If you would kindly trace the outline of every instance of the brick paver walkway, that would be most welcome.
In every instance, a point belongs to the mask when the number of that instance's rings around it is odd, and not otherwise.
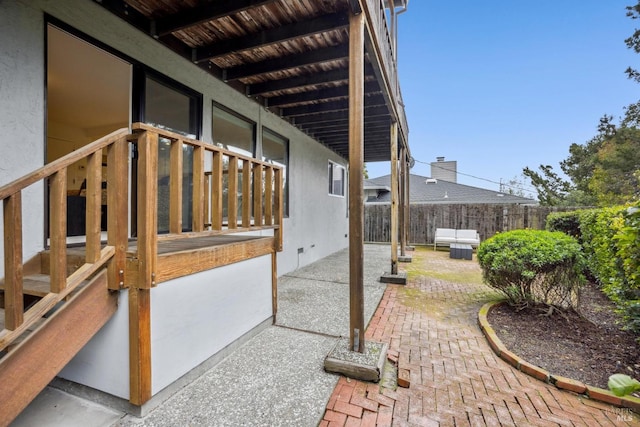
[[[590,426],[640,426],[640,417],[626,409],[617,408],[560,390],[520,372],[497,357],[490,348],[477,324],[477,316],[480,306],[496,297],[489,288],[481,284],[457,283],[447,280],[446,272],[454,271],[460,277],[479,269],[477,262],[449,259],[447,253],[419,250],[413,253],[413,263],[405,267],[421,274],[410,274],[407,286],[389,285],[366,333],[367,339],[389,343],[390,355],[399,355],[398,368],[410,371],[410,387],[393,390],[376,385],[341,377],[329,401],[321,426]]]

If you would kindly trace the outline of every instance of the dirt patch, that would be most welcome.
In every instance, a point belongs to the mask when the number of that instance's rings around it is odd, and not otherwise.
[[[606,389],[609,376],[615,373],[623,373],[640,380],[640,344],[636,341],[637,337],[620,329],[613,305],[603,293],[592,283],[583,289],[580,301],[578,313],[573,311],[545,316],[540,309],[532,308],[516,311],[506,304],[492,310],[488,317],[490,323],[505,346],[525,360],[547,370],[552,373],[580,381],[586,384]]]

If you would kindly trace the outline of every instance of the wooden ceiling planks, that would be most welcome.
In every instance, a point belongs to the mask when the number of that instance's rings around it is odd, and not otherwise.
[[[227,2],[200,0],[94,0],[182,55],[289,121],[343,156],[348,157],[348,19],[351,0],[236,0]],[[365,161],[386,160],[390,157],[390,137],[383,127],[390,124],[391,113],[380,88],[386,86],[375,80],[381,73],[375,72],[367,57],[366,70],[365,120],[380,120],[375,132],[365,133]],[[332,127],[323,132],[323,125]]]

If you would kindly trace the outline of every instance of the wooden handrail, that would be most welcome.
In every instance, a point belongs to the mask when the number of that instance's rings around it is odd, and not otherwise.
[[[107,179],[111,180],[122,173],[122,166],[127,164],[128,149],[126,149],[128,129],[120,129],[1,187],[0,194],[4,209],[4,258],[5,329],[0,332],[0,350],[5,348],[57,304],[62,301],[84,281],[100,269],[108,265],[118,249],[120,269],[112,268],[116,272],[124,270],[127,241],[126,228],[124,233],[116,234],[117,227],[109,227],[107,232],[110,245],[101,249],[100,234],[100,224],[102,167],[102,150],[106,149],[111,162],[107,166]],[[50,291],[25,313],[23,303],[23,279],[24,262],[22,254],[23,230],[23,216],[22,193],[31,186],[40,182],[49,183],[49,194],[50,280]],[[73,165],[84,158],[87,162],[87,214],[87,226],[86,233],[87,249],[85,263],[73,274],[67,276],[67,229],[67,170]],[[107,185],[108,198],[115,206],[117,198],[126,201],[127,193],[122,191],[122,184]],[[126,210],[112,211],[114,224],[126,223]],[[123,277],[110,287],[119,288],[124,281]]]

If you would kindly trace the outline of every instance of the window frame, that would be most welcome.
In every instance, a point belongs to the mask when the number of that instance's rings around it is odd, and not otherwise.
[[[329,160],[328,163],[328,171],[329,195],[335,197],[345,198],[346,180],[346,167],[336,162]],[[340,193],[335,193],[335,182],[333,178],[336,168],[341,171],[342,178],[341,179],[341,184]]]
[[[290,167],[289,163],[290,157],[290,140],[265,126],[261,126],[261,145],[260,149],[262,161],[268,162],[264,155],[264,141],[265,133],[269,133],[274,137],[282,140],[285,152],[285,163],[283,179],[284,180],[283,197],[283,216],[288,219],[289,215],[289,173]]]

